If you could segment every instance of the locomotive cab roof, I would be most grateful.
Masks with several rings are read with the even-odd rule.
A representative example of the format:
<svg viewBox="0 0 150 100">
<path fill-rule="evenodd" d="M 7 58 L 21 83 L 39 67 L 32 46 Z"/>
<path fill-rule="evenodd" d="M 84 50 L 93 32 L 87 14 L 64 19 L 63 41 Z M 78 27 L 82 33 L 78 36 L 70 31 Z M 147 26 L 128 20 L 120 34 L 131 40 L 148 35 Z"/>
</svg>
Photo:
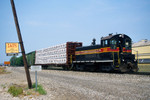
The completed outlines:
<svg viewBox="0 0 150 100">
<path fill-rule="evenodd" d="M 118 34 L 112 35 L 114 34 L 109 34 L 109 36 L 103 37 L 102 36 L 101 40 L 109 40 L 113 38 L 117 38 L 115 39 L 120 38 L 127 38 L 132 39 L 130 37 L 124 34 Z"/>
<path fill-rule="evenodd" d="M 125 46 L 125 42 L 127 42 L 128 40 L 129 44 L 130 45 L 131 45 L 131 41 L 132 41 L 130 37 L 124 34 L 118 34 L 112 35 L 114 34 L 109 34 L 109 36 L 103 37 L 101 39 L 101 46 L 104 47 L 112 46 L 112 41 L 116 41 L 117 46 L 119 46 L 121 44 L 123 46 Z"/>
</svg>

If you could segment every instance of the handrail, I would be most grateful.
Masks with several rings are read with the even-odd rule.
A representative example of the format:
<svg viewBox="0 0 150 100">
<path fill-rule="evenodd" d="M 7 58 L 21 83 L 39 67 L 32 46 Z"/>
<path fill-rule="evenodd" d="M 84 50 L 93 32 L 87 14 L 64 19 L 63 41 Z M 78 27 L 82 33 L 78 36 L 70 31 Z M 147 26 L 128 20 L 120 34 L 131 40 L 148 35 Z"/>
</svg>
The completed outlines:
<svg viewBox="0 0 150 100">
<path fill-rule="evenodd" d="M 138 51 L 133 49 L 131 49 L 137 53 L 137 60 L 139 64 L 138 54 Z"/>
</svg>

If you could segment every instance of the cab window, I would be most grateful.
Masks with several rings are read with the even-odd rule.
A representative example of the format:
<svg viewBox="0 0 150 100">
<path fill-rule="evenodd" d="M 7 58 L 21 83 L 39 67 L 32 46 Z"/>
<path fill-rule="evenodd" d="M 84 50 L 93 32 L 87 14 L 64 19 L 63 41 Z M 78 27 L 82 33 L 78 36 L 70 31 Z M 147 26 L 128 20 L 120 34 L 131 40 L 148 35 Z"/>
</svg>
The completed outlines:
<svg viewBox="0 0 150 100">
<path fill-rule="evenodd" d="M 108 44 L 108 40 L 105 40 L 105 46 L 109 45 Z"/>
<path fill-rule="evenodd" d="M 112 40 L 110 41 L 111 47 L 111 49 L 116 49 L 117 47 L 117 41 L 116 40 Z"/>
<path fill-rule="evenodd" d="M 103 46 L 108 46 L 108 40 L 103 40 L 102 44 L 103 42 Z"/>
<path fill-rule="evenodd" d="M 125 47 L 127 50 L 131 49 L 131 42 L 128 38 L 125 42 Z"/>
</svg>

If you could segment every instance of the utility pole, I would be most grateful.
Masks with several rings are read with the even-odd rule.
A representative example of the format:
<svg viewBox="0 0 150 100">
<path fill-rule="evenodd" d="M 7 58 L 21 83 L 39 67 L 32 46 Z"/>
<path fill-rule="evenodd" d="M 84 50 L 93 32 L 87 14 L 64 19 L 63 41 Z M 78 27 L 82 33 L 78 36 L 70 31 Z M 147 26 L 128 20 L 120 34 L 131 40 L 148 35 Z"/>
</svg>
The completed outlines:
<svg viewBox="0 0 150 100">
<path fill-rule="evenodd" d="M 29 71 L 26 58 L 24 47 L 22 39 L 21 32 L 19 26 L 17 15 L 14 2 L 15 1 L 11 0 L 11 4 L 14 18 L 15 23 L 17 32 L 20 45 L 23 58 L 24 66 L 26 74 L 28 85 L 29 89 L 33 88 L 32 87 L 32 84 Z"/>
</svg>

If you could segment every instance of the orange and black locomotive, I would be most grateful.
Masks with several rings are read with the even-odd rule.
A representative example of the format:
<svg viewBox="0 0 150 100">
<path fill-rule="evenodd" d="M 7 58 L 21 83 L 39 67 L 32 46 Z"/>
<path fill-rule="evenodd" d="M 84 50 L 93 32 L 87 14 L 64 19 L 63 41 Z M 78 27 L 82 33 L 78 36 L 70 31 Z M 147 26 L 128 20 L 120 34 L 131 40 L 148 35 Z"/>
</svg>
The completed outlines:
<svg viewBox="0 0 150 100">
<path fill-rule="evenodd" d="M 137 61 L 134 54 L 132 54 L 132 41 L 130 37 L 124 34 L 120 34 L 112 35 L 114 34 L 109 34 L 109 36 L 103 37 L 101 39 L 101 44 L 96 45 L 95 41 L 97 40 L 93 39 L 93 41 L 91 45 L 89 46 L 85 46 L 76 48 L 75 54 L 76 60 L 74 61 L 73 62 L 72 68 L 75 70 L 84 70 L 101 71 L 114 71 L 127 72 L 131 71 L 132 72 L 137 72 L 138 70 Z"/>
</svg>

